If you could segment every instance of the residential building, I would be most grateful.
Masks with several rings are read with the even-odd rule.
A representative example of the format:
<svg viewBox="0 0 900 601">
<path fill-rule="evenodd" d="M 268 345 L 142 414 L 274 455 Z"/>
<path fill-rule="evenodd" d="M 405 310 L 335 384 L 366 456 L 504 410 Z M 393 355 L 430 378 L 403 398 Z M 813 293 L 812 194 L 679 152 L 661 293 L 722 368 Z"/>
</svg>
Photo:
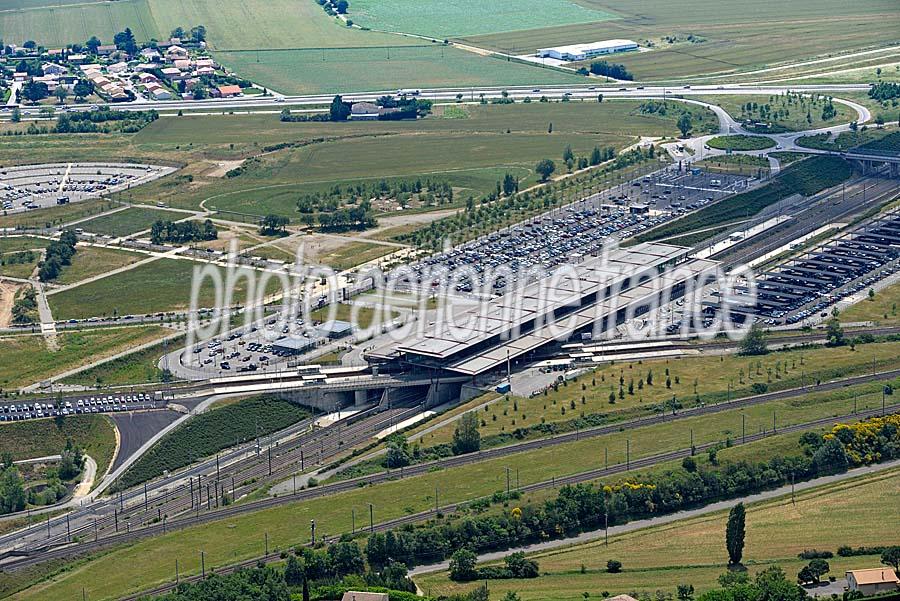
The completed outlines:
<svg viewBox="0 0 900 601">
<path fill-rule="evenodd" d="M 97 47 L 97 56 L 108 56 L 112 54 L 117 51 L 117 47 L 114 45 L 102 45 Z"/>
<path fill-rule="evenodd" d="M 216 90 L 219 97 L 224 98 L 234 97 L 242 95 L 243 93 L 242 89 L 236 85 L 227 85 L 223 86 L 219 86 Z"/>
<path fill-rule="evenodd" d="M 167 48 L 165 52 L 165 57 L 167 61 L 173 62 L 176 60 L 188 59 L 189 55 L 188 51 L 182 47 L 177 45 L 174 45 Z"/>
<path fill-rule="evenodd" d="M 115 74 L 119 74 L 123 73 L 128 70 L 128 65 L 124 62 L 117 62 L 107 67 L 107 70 L 111 73 Z"/>
<path fill-rule="evenodd" d="M 378 120 L 382 108 L 375 104 L 368 102 L 358 102 L 353 104 L 352 103 L 350 119 L 353 120 Z"/>
<path fill-rule="evenodd" d="M 45 63 L 41 65 L 44 75 L 61 75 L 66 73 L 69 71 L 64 67 L 54 63 Z"/>
<path fill-rule="evenodd" d="M 897 591 L 900 586 L 900 579 L 891 567 L 885 566 L 882 567 L 847 571 L 846 575 L 849 591 L 858 591 L 867 596 L 881 593 Z"/>
</svg>

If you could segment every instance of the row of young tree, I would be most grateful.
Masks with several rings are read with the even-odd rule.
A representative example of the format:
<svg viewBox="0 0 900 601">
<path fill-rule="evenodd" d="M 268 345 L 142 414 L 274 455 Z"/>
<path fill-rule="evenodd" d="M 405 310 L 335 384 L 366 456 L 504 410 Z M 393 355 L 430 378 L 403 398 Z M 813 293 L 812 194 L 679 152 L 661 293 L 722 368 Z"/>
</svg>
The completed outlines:
<svg viewBox="0 0 900 601">
<path fill-rule="evenodd" d="M 158 245 L 168 243 L 175 243 L 180 244 L 184 243 L 214 240 L 218 238 L 218 230 L 211 220 L 207 219 L 201 223 L 197 221 L 190 221 L 176 222 L 161 220 L 155 221 L 151 227 L 151 243 Z"/>
<path fill-rule="evenodd" d="M 900 98 L 900 83 L 880 82 L 872 85 L 868 92 L 868 96 L 873 99 L 881 102 L 893 100 Z"/>
<path fill-rule="evenodd" d="M 841 425 L 825 436 L 810 431 L 800 438 L 802 455 L 777 456 L 765 462 L 742 461 L 720 464 L 714 447 L 709 453 L 709 462 L 701 465 L 691 457 L 686 458 L 680 468 L 637 480 L 599 486 L 584 484 L 563 487 L 556 498 L 495 514 L 468 517 L 452 522 L 433 523 L 414 528 L 404 528 L 371 535 L 366 551 L 371 566 L 383 566 L 393 560 L 410 566 L 443 560 L 464 548 L 476 552 L 492 551 L 534 543 L 551 538 L 570 537 L 584 531 L 677 511 L 715 501 L 738 497 L 795 482 L 844 471 L 853 466 L 900 457 L 900 415 L 871 419 L 856 425 Z M 743 546 L 742 526 L 736 523 L 727 537 L 730 563 L 740 564 Z"/>
</svg>

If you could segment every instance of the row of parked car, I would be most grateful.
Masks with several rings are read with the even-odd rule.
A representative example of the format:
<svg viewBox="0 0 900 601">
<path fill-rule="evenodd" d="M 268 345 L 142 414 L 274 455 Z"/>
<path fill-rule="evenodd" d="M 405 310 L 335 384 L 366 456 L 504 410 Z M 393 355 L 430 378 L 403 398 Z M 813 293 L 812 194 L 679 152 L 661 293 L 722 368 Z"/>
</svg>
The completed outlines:
<svg viewBox="0 0 900 601">
<path fill-rule="evenodd" d="M 62 416 L 96 413 L 116 412 L 151 408 L 155 407 L 152 395 L 143 393 L 134 394 L 88 397 L 74 401 L 68 400 L 55 404 L 38 402 L 6 405 L 0 407 L 0 422 L 6 422 Z"/>
</svg>

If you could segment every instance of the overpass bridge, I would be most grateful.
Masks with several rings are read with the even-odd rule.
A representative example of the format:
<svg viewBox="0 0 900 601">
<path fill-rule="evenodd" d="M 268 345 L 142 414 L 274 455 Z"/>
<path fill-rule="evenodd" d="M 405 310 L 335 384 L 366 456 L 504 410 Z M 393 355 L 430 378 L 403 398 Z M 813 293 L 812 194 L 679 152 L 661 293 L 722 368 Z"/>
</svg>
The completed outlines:
<svg viewBox="0 0 900 601">
<path fill-rule="evenodd" d="M 864 150 L 856 149 L 854 150 L 833 154 L 838 154 L 855 165 L 863 175 L 868 175 L 886 170 L 890 178 L 900 178 L 900 152 L 892 151 Z"/>
</svg>

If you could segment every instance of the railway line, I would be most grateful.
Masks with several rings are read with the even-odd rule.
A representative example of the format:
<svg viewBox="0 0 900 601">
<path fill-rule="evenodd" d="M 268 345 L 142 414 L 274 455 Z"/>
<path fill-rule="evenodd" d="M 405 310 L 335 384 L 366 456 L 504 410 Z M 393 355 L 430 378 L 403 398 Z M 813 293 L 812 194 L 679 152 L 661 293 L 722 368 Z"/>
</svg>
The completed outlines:
<svg viewBox="0 0 900 601">
<path fill-rule="evenodd" d="M 362 485 L 376 484 L 399 478 L 411 477 L 427 473 L 434 469 L 447 469 L 576 441 L 692 417 L 702 416 L 802 395 L 811 392 L 824 392 L 850 386 L 900 377 L 900 369 L 896 369 L 762 394 L 715 404 L 695 407 L 672 413 L 659 414 L 505 446 L 377 473 L 297 491 L 290 495 L 262 499 L 238 505 L 217 506 L 210 495 L 206 494 L 206 510 L 193 494 L 186 496 L 185 492 L 192 492 L 188 484 L 180 483 L 180 495 L 169 498 L 168 491 L 160 491 L 164 498 L 160 501 L 158 492 L 152 507 L 146 502 L 140 515 L 144 520 L 140 529 L 122 532 L 119 523 L 118 498 L 105 503 L 106 513 L 79 526 L 78 534 L 88 536 L 86 541 L 76 544 L 66 544 L 75 534 L 64 530 L 53 536 L 52 531 L 45 540 L 35 540 L 30 547 L 18 547 L 17 554 L 23 555 L 0 565 L 3 570 L 15 570 L 56 558 L 74 556 L 118 543 L 303 500 L 309 500 L 356 489 Z M 396 409 L 396 415 L 376 415 L 370 424 L 366 419 L 356 425 L 362 439 L 371 435 L 372 430 L 393 420 L 400 421 L 418 409 Z M 278 457 L 280 472 L 273 472 L 274 479 L 288 474 L 296 465 L 296 455 L 286 453 Z M 857 413 L 856 418 L 900 409 L 900 404 Z M 255 462 L 251 474 L 267 469 L 267 464 Z M 66 526 L 66 516 L 56 518 L 56 529 Z M 174 515 L 181 514 L 173 519 L 161 519 L 164 509 Z M 140 502 L 141 491 L 132 491 L 129 498 Z M 343 433 L 343 440 L 353 436 L 347 426 Z M 333 449 L 340 444 L 334 441 L 326 448 Z M 755 440 L 748 434 L 740 442 Z M 793 431 L 794 425 L 776 431 Z M 327 428 L 320 433 L 331 436 Z M 827 418 L 823 422 L 833 422 L 835 418 Z M 39 528 L 35 526 L 31 530 L 32 535 Z"/>
<path fill-rule="evenodd" d="M 638 469 L 649 468 L 660 464 L 678 460 L 711 449 L 722 442 L 718 441 L 697 445 L 693 448 L 684 448 L 619 464 L 525 485 L 516 488 L 516 492 L 527 493 L 536 492 L 548 489 L 588 482 Z M 367 528 L 361 530 L 372 532 L 383 532 L 403 526 L 420 523 L 439 514 L 451 514 L 473 501 L 470 499 L 464 502 L 453 503 L 375 524 L 371 529 Z M 777 434 L 795 433 L 847 419 L 863 419 L 881 414 L 881 409 L 872 409 L 854 414 L 820 419 L 784 427 L 777 430 Z M 252 567 L 261 562 L 281 561 L 281 552 L 263 555 L 211 570 L 210 573 L 223 574 L 231 573 L 238 569 Z M 174 589 L 177 583 L 170 582 L 134 595 L 123 597 L 125 601 L 136 601 L 147 596 L 164 594 Z M 746 436 L 745 440 L 735 441 L 735 445 L 745 444 L 762 440 L 773 435 L 773 432 L 758 432 Z M 194 575 L 183 578 L 179 582 L 194 582 L 201 579 L 203 575 Z M 891 412 L 900 408 L 899 404 L 890 406 Z M 339 537 L 330 537 L 325 540 L 333 541 Z"/>
</svg>

